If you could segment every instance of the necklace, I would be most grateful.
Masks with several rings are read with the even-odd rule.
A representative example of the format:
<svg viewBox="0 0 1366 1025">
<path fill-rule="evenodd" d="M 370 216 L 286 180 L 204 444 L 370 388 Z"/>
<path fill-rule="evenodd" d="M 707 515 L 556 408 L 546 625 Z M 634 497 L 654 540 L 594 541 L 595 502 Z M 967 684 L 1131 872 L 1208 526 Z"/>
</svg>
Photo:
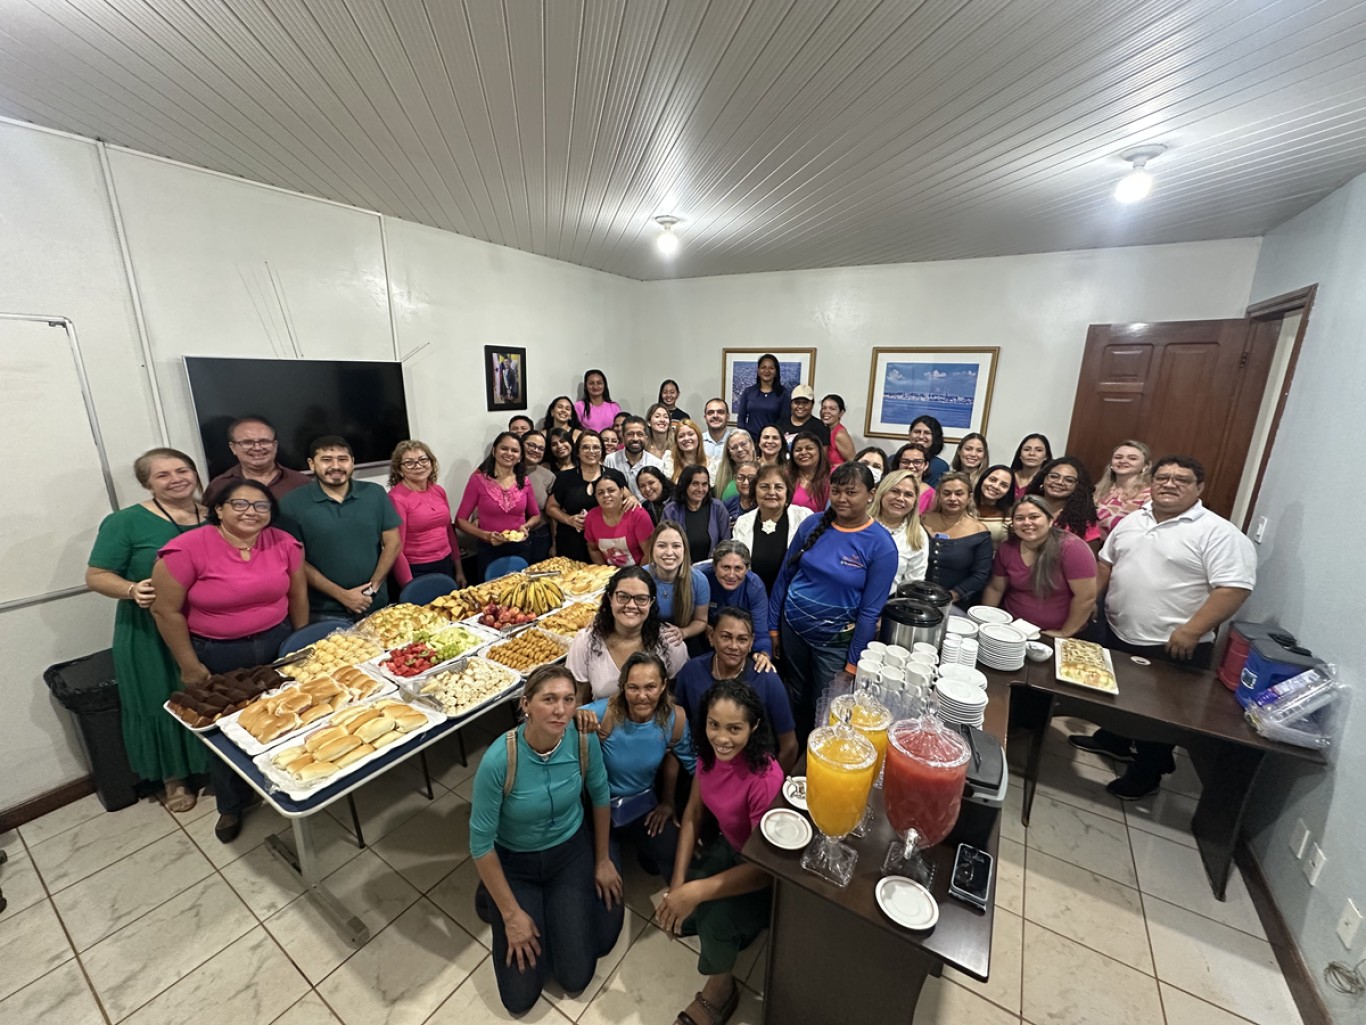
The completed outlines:
<svg viewBox="0 0 1366 1025">
<path fill-rule="evenodd" d="M 256 539 L 247 545 L 243 545 L 237 544 L 233 537 L 220 524 L 218 528 L 221 537 L 232 547 L 243 553 L 250 553 L 254 548 L 257 542 Z"/>
<path fill-rule="evenodd" d="M 180 524 L 164 506 L 154 496 L 152 500 L 156 507 L 167 520 L 175 527 L 177 535 L 181 534 L 192 526 L 197 527 L 202 524 L 202 520 L 197 503 L 194 505 L 195 519 L 194 524 Z"/>
</svg>

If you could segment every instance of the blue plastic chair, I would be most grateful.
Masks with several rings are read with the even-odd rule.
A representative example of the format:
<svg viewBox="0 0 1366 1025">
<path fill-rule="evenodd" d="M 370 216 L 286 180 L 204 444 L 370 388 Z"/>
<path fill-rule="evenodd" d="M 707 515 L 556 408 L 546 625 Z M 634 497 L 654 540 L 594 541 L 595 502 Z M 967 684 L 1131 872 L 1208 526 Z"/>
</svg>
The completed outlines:
<svg viewBox="0 0 1366 1025">
<path fill-rule="evenodd" d="M 402 589 L 397 600 L 401 603 L 409 603 L 417 605 L 425 605 L 437 598 L 448 594 L 458 589 L 458 582 L 446 574 L 435 573 L 416 577 Z"/>
<path fill-rule="evenodd" d="M 511 555 L 494 560 L 485 571 L 485 581 L 491 581 L 501 577 L 527 569 L 529 564 L 526 559 L 520 556 Z"/>
<path fill-rule="evenodd" d="M 294 631 L 282 642 L 277 657 L 282 657 L 309 645 L 340 629 L 346 629 L 353 625 L 349 620 L 337 618 L 325 618 Z"/>
</svg>

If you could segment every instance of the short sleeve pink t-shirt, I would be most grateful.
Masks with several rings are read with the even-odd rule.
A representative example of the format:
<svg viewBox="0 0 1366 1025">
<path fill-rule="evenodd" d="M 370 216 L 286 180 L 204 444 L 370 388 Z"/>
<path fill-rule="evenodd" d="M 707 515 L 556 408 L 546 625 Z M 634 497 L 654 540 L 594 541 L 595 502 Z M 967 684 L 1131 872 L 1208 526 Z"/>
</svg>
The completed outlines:
<svg viewBox="0 0 1366 1025">
<path fill-rule="evenodd" d="M 721 832 L 734 850 L 740 851 L 761 818 L 781 789 L 785 775 L 776 760 L 770 759 L 759 773 L 751 772 L 742 753 L 728 761 L 716 759 L 709 770 L 699 762 L 696 777 L 702 801 L 717 819 Z"/>
<path fill-rule="evenodd" d="M 170 573 L 186 591 L 184 610 L 190 633 L 215 640 L 234 640 L 270 630 L 287 619 L 290 576 L 302 566 L 303 550 L 300 542 L 278 527 L 266 527 L 260 534 L 249 559 L 243 560 L 240 551 L 225 540 L 216 525 L 206 525 L 178 536 L 162 547 L 159 556 Z"/>
<path fill-rule="evenodd" d="M 590 551 L 597 550 L 604 556 L 606 564 L 619 567 L 644 564 L 643 548 L 654 528 L 652 520 L 645 510 L 637 506 L 625 512 L 616 526 L 607 526 L 601 509 L 596 507 L 586 512 L 583 533 Z"/>
<path fill-rule="evenodd" d="M 1044 630 L 1056 630 L 1065 624 L 1069 614 L 1072 597 L 1068 581 L 1095 578 L 1097 570 L 1095 556 L 1084 541 L 1067 532 L 1060 532 L 1061 550 L 1059 573 L 1055 574 L 1055 586 L 1042 599 L 1034 594 L 1031 581 L 1032 568 L 1023 562 L 1019 541 L 1012 538 L 1001 545 L 996 554 L 992 572 L 993 576 L 1005 577 L 1007 582 L 1002 607 L 1016 617 L 1024 619 Z"/>
</svg>

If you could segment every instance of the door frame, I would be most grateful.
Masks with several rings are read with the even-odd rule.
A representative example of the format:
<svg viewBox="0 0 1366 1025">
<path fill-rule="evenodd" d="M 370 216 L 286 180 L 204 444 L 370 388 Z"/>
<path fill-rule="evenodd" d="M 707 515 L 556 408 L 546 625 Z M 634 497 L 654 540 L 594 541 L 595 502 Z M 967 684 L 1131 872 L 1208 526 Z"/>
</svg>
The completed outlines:
<svg viewBox="0 0 1366 1025">
<path fill-rule="evenodd" d="M 1256 509 L 1260 491 L 1275 443 L 1306 333 L 1318 285 L 1314 284 L 1275 296 L 1248 306 L 1244 314 L 1250 319 L 1267 322 L 1280 321 L 1292 313 L 1301 312 L 1301 318 L 1293 343 L 1270 426 L 1262 451 L 1254 484 L 1240 528 L 1246 533 Z"/>
</svg>

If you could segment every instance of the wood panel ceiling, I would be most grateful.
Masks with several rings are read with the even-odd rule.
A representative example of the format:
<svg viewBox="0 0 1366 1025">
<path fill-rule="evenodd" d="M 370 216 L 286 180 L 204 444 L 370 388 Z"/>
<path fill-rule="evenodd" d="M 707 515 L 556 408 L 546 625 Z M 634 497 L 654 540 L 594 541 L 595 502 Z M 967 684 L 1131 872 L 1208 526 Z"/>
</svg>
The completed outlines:
<svg viewBox="0 0 1366 1025">
<path fill-rule="evenodd" d="M 69 0 L 0 0 L 0 113 L 571 262 L 641 279 L 939 259 L 1259 235 L 1366 169 L 1366 7 L 1346 0 L 924 0 Z M 1150 166 L 1158 181 L 1150 200 L 1128 208 L 1111 199 L 1126 147 L 1152 141 L 1171 148 Z M 654 214 L 679 214 L 682 249 L 671 263 L 656 255 Z"/>
</svg>

